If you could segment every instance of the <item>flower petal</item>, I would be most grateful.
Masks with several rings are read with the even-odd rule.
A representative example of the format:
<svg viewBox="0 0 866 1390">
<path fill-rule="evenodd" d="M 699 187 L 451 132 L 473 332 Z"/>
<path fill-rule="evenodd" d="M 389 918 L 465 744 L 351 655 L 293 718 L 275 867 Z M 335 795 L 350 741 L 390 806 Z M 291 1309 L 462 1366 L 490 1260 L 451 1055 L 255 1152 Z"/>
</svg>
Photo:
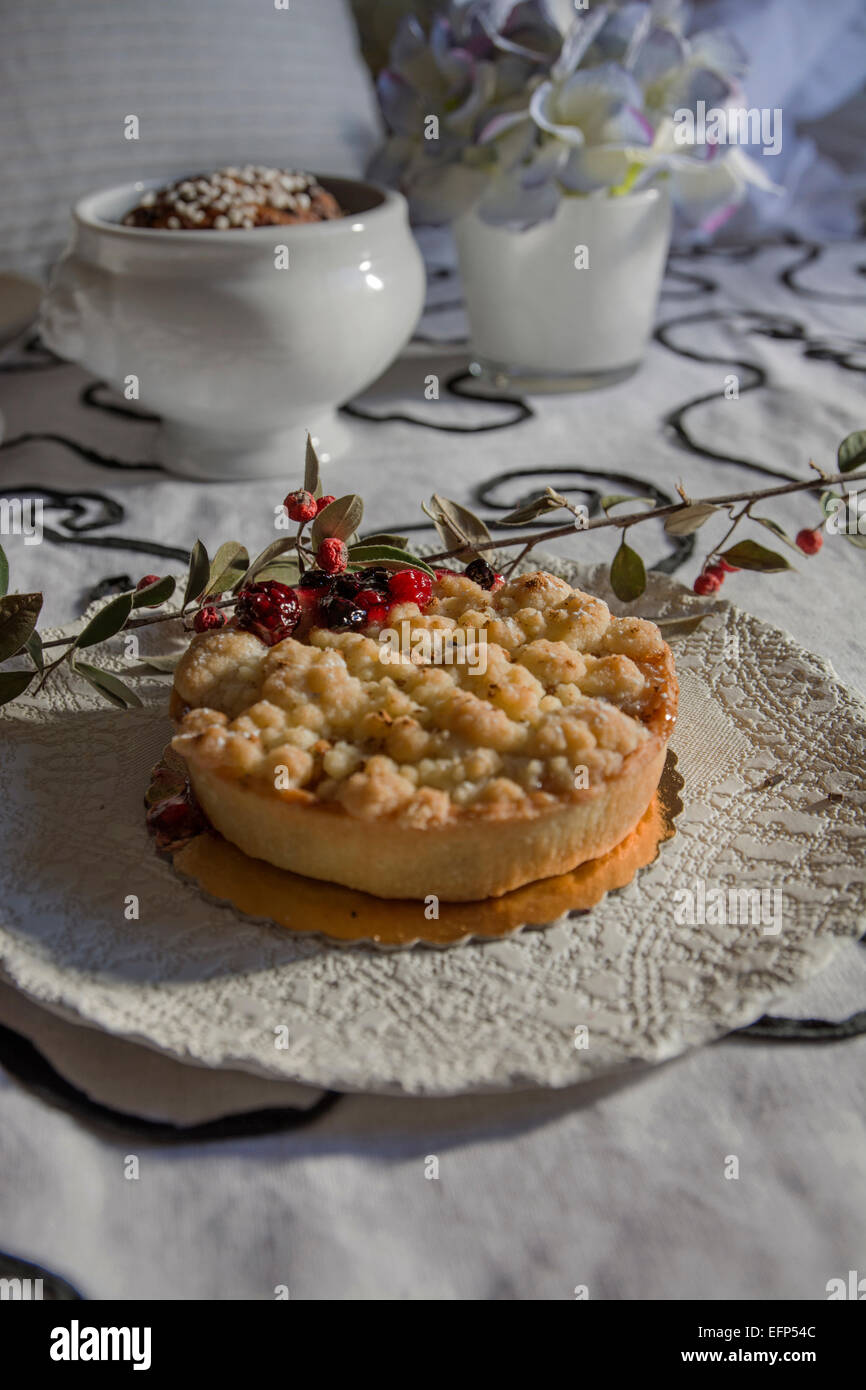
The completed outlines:
<svg viewBox="0 0 866 1390">
<path fill-rule="evenodd" d="M 552 218 L 558 210 L 560 195 L 553 179 L 530 188 L 525 187 L 516 173 L 502 175 L 492 180 L 477 206 L 478 216 L 487 224 L 497 226 L 527 227 Z"/>
<path fill-rule="evenodd" d="M 632 163 L 631 154 L 625 149 L 596 145 L 572 150 L 566 164 L 559 174 L 559 182 L 571 192 L 589 193 L 604 188 L 615 187 L 624 181 Z"/>
<path fill-rule="evenodd" d="M 415 89 L 397 73 L 385 68 L 377 79 L 377 93 L 385 121 L 391 131 L 399 134 L 410 135 L 418 135 L 420 128 L 420 121 L 422 114 Z"/>
<path fill-rule="evenodd" d="M 643 85 L 654 83 L 672 69 L 684 63 L 686 56 L 686 44 L 680 36 L 668 29 L 655 26 L 651 28 L 637 50 L 632 67 L 635 78 Z"/>
</svg>

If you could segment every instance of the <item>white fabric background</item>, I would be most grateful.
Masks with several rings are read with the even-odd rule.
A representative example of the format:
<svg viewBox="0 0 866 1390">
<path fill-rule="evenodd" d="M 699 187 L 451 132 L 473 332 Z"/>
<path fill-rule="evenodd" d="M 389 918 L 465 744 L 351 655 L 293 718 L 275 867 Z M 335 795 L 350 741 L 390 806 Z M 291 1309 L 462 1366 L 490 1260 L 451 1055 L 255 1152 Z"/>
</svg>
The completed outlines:
<svg viewBox="0 0 866 1390">
<path fill-rule="evenodd" d="M 40 276 L 56 258 L 66 236 L 68 205 L 87 192 L 143 177 L 204 171 L 236 162 L 263 162 L 349 176 L 361 173 L 378 140 L 379 119 L 369 75 L 360 57 L 347 0 L 291 0 L 288 10 L 276 10 L 272 0 L 80 0 L 31 4 L 0 0 L 0 269 Z M 139 117 L 139 140 L 124 139 L 124 119 L 129 113 Z"/>
<path fill-rule="evenodd" d="M 107 1138 L 5 1080 L 0 1091 L 0 1245 L 68 1276 L 89 1296 L 267 1298 L 284 1282 L 295 1298 L 569 1299 L 576 1284 L 588 1284 L 591 1298 L 824 1298 L 827 1279 L 866 1268 L 866 1102 L 863 1038 L 823 1046 L 726 1041 L 650 1073 L 559 1094 L 534 1093 L 431 1103 L 348 1097 L 307 1131 L 167 1149 Z M 501 469 L 582 462 L 652 477 L 669 488 L 682 476 L 693 496 L 762 484 L 751 472 L 685 454 L 660 428 L 665 411 L 693 396 L 720 391 L 728 366 L 685 360 L 655 343 L 639 376 L 605 393 L 534 400 L 537 417 L 510 430 L 472 436 L 350 420 L 354 447 L 326 475 L 329 491 L 359 490 L 367 497 L 370 527 L 412 520 L 432 487 L 467 502 L 475 484 Z M 747 322 L 700 322 L 675 329 L 677 340 L 702 354 L 759 361 L 770 375 L 767 388 L 696 410 L 689 425 L 703 441 L 786 469 L 804 469 L 809 456 L 830 469 L 837 440 L 862 423 L 862 375 L 805 355 L 803 341 L 745 334 Z M 255 545 L 268 539 L 268 512 L 283 485 L 199 486 L 139 473 L 120 475 L 80 462 L 59 445 L 36 442 L 2 454 L 5 482 L 106 490 L 129 510 L 119 532 L 185 546 L 199 533 L 212 549 L 231 532 Z M 810 341 L 852 342 L 862 330 L 862 307 L 844 298 L 857 290 L 862 245 L 838 245 L 802 276 L 803 284 L 841 300 L 799 299 L 777 281 L 780 270 L 801 256 L 794 247 L 771 247 L 742 262 L 714 258 L 690 267 L 719 283 L 714 295 L 674 299 L 689 287 L 669 279 L 661 319 L 715 309 L 761 310 L 799 319 Z M 828 539 L 821 555 L 784 576 L 731 578 L 725 593 L 832 659 L 846 680 L 866 686 L 863 634 L 864 556 L 841 538 Z M 0 996 L 0 1018 L 38 1038 L 60 1069 L 115 1106 L 194 1118 L 237 1100 L 237 1080 L 195 1082 L 94 1040 L 89 1046 Z M 154 429 L 81 408 L 82 373 L 64 368 L 0 378 L 8 439 L 27 429 L 52 429 L 126 460 L 145 459 Z M 45 587 L 47 623 L 71 619 L 89 583 L 101 575 L 163 568 L 125 553 L 8 540 L 15 587 Z M 422 400 L 424 377 L 466 359 L 416 346 L 365 400 L 370 409 L 398 408 L 435 419 L 491 418 L 491 408 Z M 841 1017 L 864 1005 L 864 949 L 853 946 L 784 1008 L 796 1014 Z M 812 521 L 814 502 L 766 506 L 792 529 Z M 428 318 L 424 331 L 450 337 L 463 329 L 459 314 Z M 141 1158 L 139 1182 L 123 1179 L 123 1158 L 133 1152 Z M 580 537 L 590 557 L 611 554 L 606 539 Z M 722 1176 L 726 1155 L 740 1157 L 739 1181 Z M 661 554 L 662 539 L 642 533 L 645 555 Z M 423 1177 L 428 1154 L 440 1159 L 439 1181 Z M 287 487 L 301 463 L 287 460 Z M 251 1104 L 265 1104 L 257 1081 Z"/>
</svg>

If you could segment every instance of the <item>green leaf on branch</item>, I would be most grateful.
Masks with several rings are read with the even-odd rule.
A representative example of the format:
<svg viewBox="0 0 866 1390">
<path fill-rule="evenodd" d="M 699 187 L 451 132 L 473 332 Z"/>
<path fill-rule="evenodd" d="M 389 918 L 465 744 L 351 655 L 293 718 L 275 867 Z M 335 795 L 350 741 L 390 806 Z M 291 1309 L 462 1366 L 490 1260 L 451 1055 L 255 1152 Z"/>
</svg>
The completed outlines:
<svg viewBox="0 0 866 1390">
<path fill-rule="evenodd" d="M 111 600 L 94 615 L 75 640 L 75 648 L 86 648 L 107 640 L 122 630 L 133 608 L 133 593 L 123 593 Z"/>
<path fill-rule="evenodd" d="M 370 545 L 363 543 L 349 549 L 349 560 L 351 565 L 362 567 L 375 564 L 391 569 L 416 568 L 431 576 L 435 573 L 427 563 L 409 552 L 400 548 L 382 545 Z"/>
<path fill-rule="evenodd" d="M 40 593 L 6 595 L 0 599 L 0 662 L 17 654 L 26 644 L 34 631 L 41 610 L 43 598 Z"/>
<path fill-rule="evenodd" d="M 294 551 L 296 543 L 293 537 L 283 536 L 268 545 L 251 563 L 248 568 L 232 588 L 232 592 L 236 592 L 253 582 L 257 575 L 267 567 L 279 556 L 290 550 Z"/>
<path fill-rule="evenodd" d="M 229 541 L 220 546 L 210 565 L 206 595 L 219 594 L 231 591 L 249 567 L 249 557 L 246 547 L 235 541 Z"/>
<path fill-rule="evenodd" d="M 0 546 L 0 597 L 5 596 L 8 591 L 9 573 L 9 569 L 8 560 L 2 546 Z"/>
<path fill-rule="evenodd" d="M 36 672 L 24 670 L 25 671 L 16 671 L 0 672 L 0 706 L 13 700 L 25 691 L 35 676 Z"/>
<path fill-rule="evenodd" d="M 316 449 L 308 431 L 306 442 L 304 489 L 317 497 L 321 495 L 320 465 Z"/>
<path fill-rule="evenodd" d="M 197 539 L 193 546 L 190 557 L 188 576 L 183 599 L 183 609 L 202 595 L 208 583 L 210 574 L 210 565 L 207 551 L 203 543 Z"/>
<path fill-rule="evenodd" d="M 652 619 L 661 631 L 666 640 L 673 637 L 685 636 L 696 630 L 708 615 L 705 611 L 688 617 L 663 619 Z"/>
<path fill-rule="evenodd" d="M 820 500 L 821 511 L 826 518 L 836 514 L 840 508 L 838 504 L 844 504 L 844 499 L 838 494 L 829 490 L 822 493 Z"/>
<path fill-rule="evenodd" d="M 312 524 L 311 535 L 312 548 L 315 551 L 324 539 L 333 537 L 347 542 L 360 525 L 363 515 L 363 500 L 356 494 L 350 494 L 337 499 L 319 512 Z"/>
<path fill-rule="evenodd" d="M 632 602 L 643 594 L 646 587 L 646 575 L 644 563 L 639 555 L 622 540 L 610 568 L 610 582 L 616 597 L 623 602 Z"/>
<path fill-rule="evenodd" d="M 500 518 L 498 524 L 506 526 L 517 526 L 527 524 L 540 517 L 554 511 L 561 510 L 563 505 L 562 499 L 548 494 L 543 494 L 532 499 Z"/>
<path fill-rule="evenodd" d="M 763 526 L 792 548 L 796 550 L 800 550 L 789 536 L 782 526 L 770 518 L 765 518 L 751 515 L 750 519 Z"/>
<path fill-rule="evenodd" d="M 152 584 L 140 590 L 136 590 L 132 595 L 134 608 L 160 606 L 171 598 L 175 590 L 176 582 L 172 576 L 164 576 Z"/>
<path fill-rule="evenodd" d="M 676 536 L 685 536 L 693 533 L 698 529 L 719 509 L 708 503 L 686 504 L 667 517 L 664 524 L 665 533 Z"/>
<path fill-rule="evenodd" d="M 794 568 L 785 557 L 766 548 L 753 540 L 747 539 L 737 543 L 722 553 L 722 558 L 737 568 L 766 573 L 773 573 Z"/>
<path fill-rule="evenodd" d="M 110 703 L 120 708 L 141 707 L 142 702 L 138 695 L 114 674 L 78 660 L 73 660 L 72 665 L 75 672 L 80 675 L 104 698 Z"/>
<path fill-rule="evenodd" d="M 388 533 L 375 533 L 361 537 L 359 543 L 366 546 L 371 545 L 380 545 L 393 546 L 400 549 L 405 549 L 408 544 L 408 537 L 404 536 L 395 535 Z"/>
<path fill-rule="evenodd" d="M 859 430 L 848 435 L 839 446 L 837 456 L 839 472 L 852 472 L 866 462 L 866 430 Z"/>
<path fill-rule="evenodd" d="M 183 653 L 179 652 L 165 655 L 148 654 L 139 658 L 140 667 L 150 668 L 158 672 L 173 672 L 176 668 Z M 138 668 L 130 668 L 127 674 L 138 674 Z"/>
<path fill-rule="evenodd" d="M 40 673 L 44 670 L 44 661 L 42 641 L 40 634 L 35 630 L 25 644 L 24 649 L 30 657 L 36 668 Z"/>
<path fill-rule="evenodd" d="M 626 494 L 609 494 L 601 497 L 599 504 L 606 515 L 615 507 L 625 502 L 634 504 L 639 503 L 645 503 L 655 507 L 656 503 L 656 498 L 645 496 L 638 496 Z"/>
<path fill-rule="evenodd" d="M 297 556 L 287 556 L 275 560 L 257 571 L 256 579 L 260 582 L 273 580 L 289 586 L 295 585 L 298 581 L 300 574 L 300 566 Z"/>
</svg>

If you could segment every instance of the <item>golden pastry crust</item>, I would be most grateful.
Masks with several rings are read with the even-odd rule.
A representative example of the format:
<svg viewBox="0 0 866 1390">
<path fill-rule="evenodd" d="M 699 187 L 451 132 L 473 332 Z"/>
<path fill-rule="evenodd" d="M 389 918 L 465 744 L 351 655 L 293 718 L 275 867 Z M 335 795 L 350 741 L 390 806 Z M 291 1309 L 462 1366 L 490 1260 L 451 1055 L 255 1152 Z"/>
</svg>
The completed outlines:
<svg viewBox="0 0 866 1390">
<path fill-rule="evenodd" d="M 434 586 L 434 600 L 422 613 L 413 602 L 393 607 L 386 626 L 363 635 L 316 628 L 269 648 L 248 632 L 226 629 L 195 637 L 177 670 L 172 708 L 180 723 L 174 746 L 186 759 L 194 787 L 215 826 L 249 853 L 286 867 L 388 896 L 484 897 L 571 867 L 612 847 L 638 823 L 656 787 L 676 711 L 677 689 L 671 654 L 654 623 L 612 616 L 606 604 L 543 572 L 519 576 L 492 595 L 463 576 L 445 576 Z M 387 630 L 404 635 L 403 654 L 383 662 Z M 416 646 L 416 634 L 439 637 L 434 649 Z"/>
</svg>

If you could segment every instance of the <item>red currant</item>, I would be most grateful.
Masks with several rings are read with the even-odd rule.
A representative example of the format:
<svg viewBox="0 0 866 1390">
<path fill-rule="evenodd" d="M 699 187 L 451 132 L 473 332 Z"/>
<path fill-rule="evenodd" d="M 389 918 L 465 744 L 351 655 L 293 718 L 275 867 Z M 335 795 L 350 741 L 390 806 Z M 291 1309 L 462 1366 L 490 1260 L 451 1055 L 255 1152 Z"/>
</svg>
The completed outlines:
<svg viewBox="0 0 866 1390">
<path fill-rule="evenodd" d="M 797 545 L 805 555 L 812 555 L 818 552 L 821 548 L 823 544 L 823 535 L 821 529 L 802 529 L 798 533 L 795 539 Z"/>
<path fill-rule="evenodd" d="M 716 592 L 720 587 L 720 580 L 714 575 L 707 572 L 703 572 L 696 579 L 693 586 L 694 592 L 700 595 L 705 596 Z"/>
<path fill-rule="evenodd" d="M 297 522 L 305 523 L 314 519 L 318 510 L 316 501 L 311 493 L 304 489 L 299 489 L 288 494 L 284 500 L 284 506 L 290 519 Z"/>
<path fill-rule="evenodd" d="M 335 537 L 328 537 L 321 542 L 316 553 L 316 561 L 321 570 L 328 574 L 336 574 L 345 570 L 348 559 L 348 551 L 344 541 Z"/>
<path fill-rule="evenodd" d="M 731 565 L 725 558 L 720 556 L 715 565 L 725 573 L 735 573 L 740 572 L 738 567 Z"/>
<path fill-rule="evenodd" d="M 317 514 L 323 510 L 328 505 L 336 500 L 334 495 L 325 495 L 316 500 L 316 508 Z"/>
<path fill-rule="evenodd" d="M 718 580 L 719 586 L 724 582 L 726 571 L 719 563 L 714 563 L 707 566 L 706 574 Z"/>
<path fill-rule="evenodd" d="M 143 577 L 139 580 L 136 586 L 136 592 L 139 592 L 145 588 L 158 582 L 160 576 L 150 574 Z"/>
<path fill-rule="evenodd" d="M 354 603 L 365 611 L 368 624 L 382 625 L 387 619 L 388 607 L 383 595 L 380 591 L 370 588 L 357 591 L 354 597 Z"/>
<path fill-rule="evenodd" d="M 238 596 L 235 611 L 238 627 L 252 632 L 268 645 L 273 645 L 291 635 L 300 617 L 301 606 L 297 595 L 293 589 L 277 581 L 264 581 L 241 590 Z"/>
<path fill-rule="evenodd" d="M 201 810 L 185 793 L 152 806 L 146 814 L 147 823 L 156 832 L 158 845 L 166 847 L 181 840 L 188 839 L 201 832 L 206 826 Z"/>
<path fill-rule="evenodd" d="M 226 613 L 212 606 L 206 606 L 197 611 L 193 620 L 193 626 L 197 634 L 221 628 L 227 623 Z"/>
<path fill-rule="evenodd" d="M 390 576 L 388 587 L 389 595 L 393 602 L 415 602 L 420 609 L 426 607 L 431 600 L 433 579 L 423 571 L 412 568 L 397 571 Z"/>
</svg>

